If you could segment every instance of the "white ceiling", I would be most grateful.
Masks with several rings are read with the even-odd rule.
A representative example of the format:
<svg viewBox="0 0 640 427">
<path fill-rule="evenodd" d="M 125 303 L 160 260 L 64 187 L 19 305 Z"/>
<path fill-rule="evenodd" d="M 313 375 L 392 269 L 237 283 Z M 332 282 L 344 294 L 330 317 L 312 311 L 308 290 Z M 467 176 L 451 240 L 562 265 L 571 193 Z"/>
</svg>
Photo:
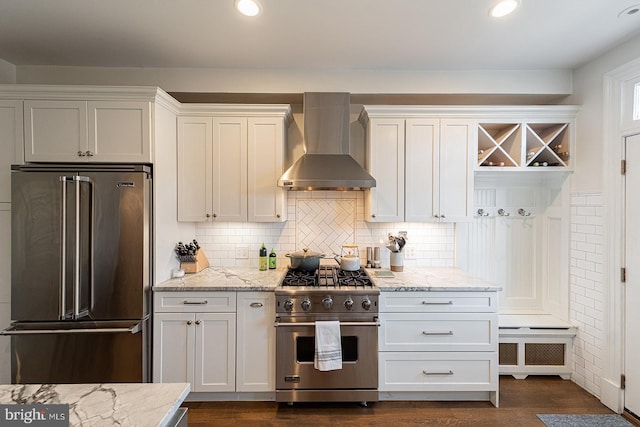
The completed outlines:
<svg viewBox="0 0 640 427">
<path fill-rule="evenodd" d="M 514 15 L 498 20 L 488 17 L 488 9 L 494 0 L 261 0 L 264 12 L 256 18 L 241 17 L 234 9 L 232 0 L 0 0 L 0 58 L 16 65 L 104 66 L 127 67 L 339 69 L 432 70 L 473 69 L 572 69 L 640 32 L 640 13 L 618 17 L 619 12 L 640 0 L 521 0 L 521 5 Z"/>
</svg>

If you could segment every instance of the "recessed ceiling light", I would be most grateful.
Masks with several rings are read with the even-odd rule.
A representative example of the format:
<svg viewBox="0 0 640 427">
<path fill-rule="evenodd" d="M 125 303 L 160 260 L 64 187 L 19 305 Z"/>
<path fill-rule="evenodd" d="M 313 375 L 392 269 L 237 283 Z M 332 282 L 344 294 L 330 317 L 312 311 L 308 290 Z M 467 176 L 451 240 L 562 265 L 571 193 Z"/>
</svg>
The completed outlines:
<svg viewBox="0 0 640 427">
<path fill-rule="evenodd" d="M 256 16 L 261 13 L 261 8 L 260 3 L 256 0 L 235 0 L 235 7 L 238 11 L 244 15 L 254 17 L 252 16 Z"/>
<path fill-rule="evenodd" d="M 630 16 L 638 14 L 639 14 L 640 17 L 640 4 L 637 4 L 630 6 L 621 11 L 618 15 L 618 18 L 622 18 L 626 16 Z"/>
<path fill-rule="evenodd" d="M 512 13 L 520 4 L 520 0 L 499 0 L 493 4 L 489 11 L 490 16 L 497 18 L 503 17 Z"/>
</svg>

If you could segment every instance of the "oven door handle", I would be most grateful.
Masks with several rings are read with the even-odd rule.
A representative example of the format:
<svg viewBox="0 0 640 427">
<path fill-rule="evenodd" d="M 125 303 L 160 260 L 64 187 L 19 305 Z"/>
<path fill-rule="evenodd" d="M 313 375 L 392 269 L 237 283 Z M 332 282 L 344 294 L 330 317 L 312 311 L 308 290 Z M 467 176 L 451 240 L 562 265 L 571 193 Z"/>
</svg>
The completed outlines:
<svg viewBox="0 0 640 427">
<path fill-rule="evenodd" d="M 281 327 L 285 326 L 289 327 L 298 326 L 315 326 L 315 322 L 280 322 L 279 318 L 276 318 L 274 325 L 276 327 Z M 372 322 L 340 322 L 340 326 L 375 326 L 380 327 L 380 322 L 377 318 Z"/>
</svg>

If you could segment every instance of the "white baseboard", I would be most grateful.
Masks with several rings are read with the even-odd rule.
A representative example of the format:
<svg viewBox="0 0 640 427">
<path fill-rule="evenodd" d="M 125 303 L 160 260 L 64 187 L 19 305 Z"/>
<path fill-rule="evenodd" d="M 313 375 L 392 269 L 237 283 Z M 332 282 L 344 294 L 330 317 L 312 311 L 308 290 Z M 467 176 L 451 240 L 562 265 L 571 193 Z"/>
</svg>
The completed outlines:
<svg viewBox="0 0 640 427">
<path fill-rule="evenodd" d="M 601 392 L 600 401 L 606 406 L 617 413 L 622 413 L 623 409 L 623 401 L 622 396 L 623 394 L 619 384 L 616 384 L 607 379 L 603 378 L 601 380 Z"/>
</svg>

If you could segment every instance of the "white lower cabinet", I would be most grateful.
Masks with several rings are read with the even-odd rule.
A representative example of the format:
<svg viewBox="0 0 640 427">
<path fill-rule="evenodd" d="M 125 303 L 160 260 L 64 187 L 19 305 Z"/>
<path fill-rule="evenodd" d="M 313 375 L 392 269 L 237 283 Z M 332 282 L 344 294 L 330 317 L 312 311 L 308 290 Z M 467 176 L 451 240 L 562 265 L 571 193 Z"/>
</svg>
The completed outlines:
<svg viewBox="0 0 640 427">
<path fill-rule="evenodd" d="M 275 303 L 273 292 L 155 292 L 154 298 L 153 382 L 190 382 L 192 392 L 275 392 L 275 333 L 273 325 L 275 314 Z"/>
<path fill-rule="evenodd" d="M 236 377 L 236 392 L 266 392 L 275 391 L 275 328 L 273 324 L 275 317 L 275 297 L 273 292 L 238 292 L 237 301 L 237 354 Z"/>
<path fill-rule="evenodd" d="M 380 313 L 381 327 L 379 331 L 379 388 L 381 400 L 411 399 L 416 400 L 489 400 L 498 406 L 498 321 L 496 292 L 430 292 L 382 292 L 380 296 Z"/>
</svg>

